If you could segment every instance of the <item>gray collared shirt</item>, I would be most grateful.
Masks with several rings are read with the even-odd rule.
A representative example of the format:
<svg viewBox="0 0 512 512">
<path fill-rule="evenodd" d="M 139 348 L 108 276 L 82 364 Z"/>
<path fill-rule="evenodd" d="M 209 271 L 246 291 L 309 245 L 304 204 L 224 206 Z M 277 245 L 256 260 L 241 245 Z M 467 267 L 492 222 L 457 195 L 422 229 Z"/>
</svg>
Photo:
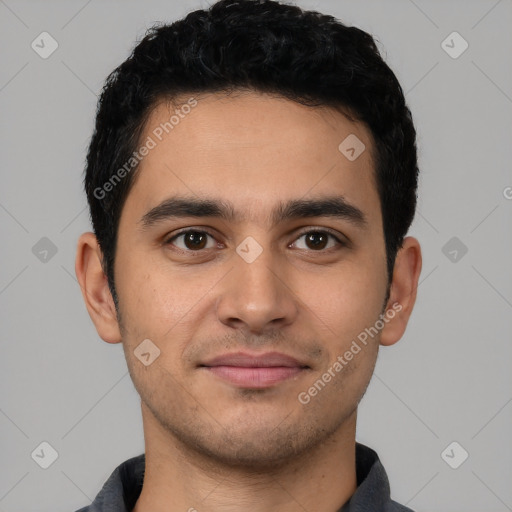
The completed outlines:
<svg viewBox="0 0 512 512">
<path fill-rule="evenodd" d="M 360 443 L 356 443 L 356 471 L 358 488 L 349 500 L 337 512 L 413 512 L 412 510 L 391 500 L 389 482 L 384 468 L 376 452 Z M 91 505 L 81 509 L 76 512 L 132 512 L 142 490 L 145 465 L 145 455 L 143 454 L 126 461 L 116 468 L 103 487 Z"/>
</svg>

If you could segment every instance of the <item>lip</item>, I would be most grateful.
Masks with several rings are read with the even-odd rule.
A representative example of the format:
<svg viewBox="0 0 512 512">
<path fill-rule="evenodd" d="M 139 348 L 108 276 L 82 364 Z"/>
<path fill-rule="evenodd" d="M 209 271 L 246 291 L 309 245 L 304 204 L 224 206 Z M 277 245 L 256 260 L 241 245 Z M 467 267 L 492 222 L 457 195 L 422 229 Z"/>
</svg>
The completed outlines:
<svg viewBox="0 0 512 512">
<path fill-rule="evenodd" d="M 213 366 L 230 366 L 254 368 L 259 367 L 307 367 L 307 365 L 292 357 L 278 352 L 268 352 L 260 354 L 253 354 L 246 352 L 236 352 L 221 355 L 213 358 L 203 363 L 199 366 L 215 367 Z"/>
<path fill-rule="evenodd" d="M 290 356 L 276 352 L 269 352 L 262 354 L 251 354 L 243 352 L 237 352 L 217 356 L 200 365 L 204 369 L 222 379 L 238 387 L 258 389 L 270 387 L 296 376 L 308 369 L 307 365 Z"/>
</svg>

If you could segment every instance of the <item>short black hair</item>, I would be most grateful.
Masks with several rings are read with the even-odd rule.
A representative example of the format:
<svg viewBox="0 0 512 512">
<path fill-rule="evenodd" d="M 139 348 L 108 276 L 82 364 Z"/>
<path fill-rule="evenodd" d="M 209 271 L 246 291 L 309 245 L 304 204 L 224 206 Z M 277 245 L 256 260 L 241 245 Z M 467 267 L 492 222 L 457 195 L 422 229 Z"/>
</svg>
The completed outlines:
<svg viewBox="0 0 512 512">
<path fill-rule="evenodd" d="M 138 147 L 145 124 L 153 108 L 160 100 L 174 101 L 185 95 L 246 90 L 272 94 L 309 106 L 325 106 L 337 109 L 351 119 L 364 122 L 372 134 L 376 186 L 380 198 L 389 282 L 391 280 L 396 255 L 414 218 L 417 196 L 418 172 L 415 128 L 400 85 L 395 75 L 382 58 L 372 36 L 358 28 L 345 25 L 334 17 L 272 0 L 221 0 L 205 10 L 196 10 L 172 24 L 158 24 L 151 28 L 126 60 L 108 76 L 98 103 L 95 128 L 88 150 L 84 182 L 94 231 L 102 252 L 102 263 L 114 301 L 118 305 L 114 281 L 114 265 L 118 226 L 123 205 L 134 181 L 136 161 L 131 172 L 120 173 Z"/>
</svg>

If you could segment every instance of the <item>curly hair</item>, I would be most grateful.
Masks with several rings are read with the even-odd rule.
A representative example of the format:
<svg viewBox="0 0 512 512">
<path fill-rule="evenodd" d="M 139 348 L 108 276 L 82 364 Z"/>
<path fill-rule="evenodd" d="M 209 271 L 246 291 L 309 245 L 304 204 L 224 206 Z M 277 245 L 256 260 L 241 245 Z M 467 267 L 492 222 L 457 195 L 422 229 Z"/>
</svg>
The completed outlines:
<svg viewBox="0 0 512 512">
<path fill-rule="evenodd" d="M 84 182 L 94 231 L 102 251 L 104 271 L 117 307 L 113 272 L 119 221 L 123 205 L 134 181 L 134 171 L 130 173 L 106 194 L 97 192 L 128 161 L 138 146 L 146 121 L 157 102 L 163 99 L 172 101 L 185 94 L 227 92 L 249 90 L 273 94 L 311 107 L 324 106 L 335 108 L 349 117 L 365 123 L 374 138 L 373 154 L 377 189 L 380 199 L 387 260 L 388 280 L 392 277 L 395 258 L 414 217 L 417 197 L 418 172 L 415 128 L 400 85 L 394 73 L 383 60 L 371 35 L 355 27 L 346 26 L 334 17 L 269 0 L 221 0 L 206 10 L 196 10 L 174 23 L 153 26 L 136 46 L 128 59 L 112 72 L 107 79 L 98 102 L 95 128 L 88 150 Z"/>
</svg>

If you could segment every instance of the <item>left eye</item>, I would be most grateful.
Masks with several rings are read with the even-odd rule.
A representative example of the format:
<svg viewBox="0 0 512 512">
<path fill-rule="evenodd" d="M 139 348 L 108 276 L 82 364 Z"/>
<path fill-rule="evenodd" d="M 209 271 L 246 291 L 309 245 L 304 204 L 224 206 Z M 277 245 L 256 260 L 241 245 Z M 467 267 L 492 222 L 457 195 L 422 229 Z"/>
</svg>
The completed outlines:
<svg viewBox="0 0 512 512">
<path fill-rule="evenodd" d="M 330 233 L 323 231 L 311 231 L 301 235 L 293 245 L 299 249 L 306 249 L 313 250 L 317 251 L 331 248 L 341 244 L 340 240 L 336 237 Z"/>
</svg>

